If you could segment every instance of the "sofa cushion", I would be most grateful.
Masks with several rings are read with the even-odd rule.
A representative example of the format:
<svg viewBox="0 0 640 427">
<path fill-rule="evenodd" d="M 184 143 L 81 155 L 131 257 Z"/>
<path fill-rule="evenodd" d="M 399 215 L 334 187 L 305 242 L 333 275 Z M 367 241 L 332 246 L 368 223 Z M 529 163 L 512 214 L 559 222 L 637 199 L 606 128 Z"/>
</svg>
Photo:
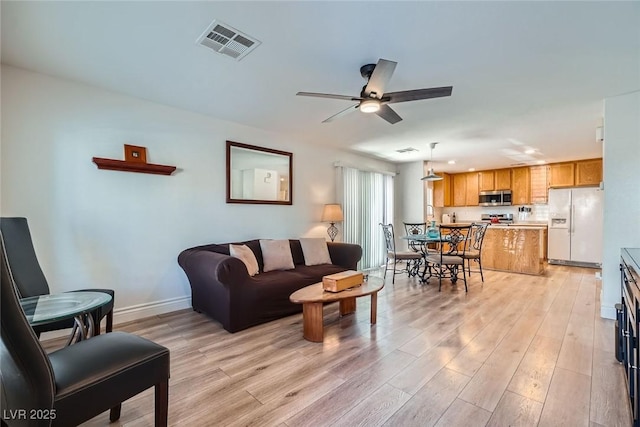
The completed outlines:
<svg viewBox="0 0 640 427">
<path fill-rule="evenodd" d="M 300 241 L 304 256 L 306 266 L 309 266 L 325 264 L 332 264 L 331 260 L 326 242 L 324 238 L 300 238 Z"/>
<path fill-rule="evenodd" d="M 263 271 L 267 272 L 275 270 L 289 270 L 295 268 L 290 247 L 289 240 L 260 240 L 260 244 L 264 266 Z"/>
<path fill-rule="evenodd" d="M 245 265 L 250 276 L 253 276 L 259 273 L 259 268 L 257 260 L 255 255 L 249 247 L 245 245 L 238 245 L 230 244 L 229 249 L 230 255 L 243 261 Z"/>
</svg>

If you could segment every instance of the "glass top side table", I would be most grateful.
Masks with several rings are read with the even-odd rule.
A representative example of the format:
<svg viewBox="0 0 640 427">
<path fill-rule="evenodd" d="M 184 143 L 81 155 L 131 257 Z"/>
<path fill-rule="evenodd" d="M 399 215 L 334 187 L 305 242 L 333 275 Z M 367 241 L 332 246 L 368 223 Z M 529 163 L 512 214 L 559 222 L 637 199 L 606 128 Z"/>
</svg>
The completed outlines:
<svg viewBox="0 0 640 427">
<path fill-rule="evenodd" d="M 73 329 L 67 345 L 77 341 L 87 339 L 93 336 L 95 327 L 93 319 L 90 313 L 96 309 L 105 305 L 111 301 L 111 295 L 101 292 L 79 291 L 43 295 L 24 298 L 20 299 L 20 304 L 31 326 L 47 324 L 71 318 L 75 319 Z"/>
</svg>

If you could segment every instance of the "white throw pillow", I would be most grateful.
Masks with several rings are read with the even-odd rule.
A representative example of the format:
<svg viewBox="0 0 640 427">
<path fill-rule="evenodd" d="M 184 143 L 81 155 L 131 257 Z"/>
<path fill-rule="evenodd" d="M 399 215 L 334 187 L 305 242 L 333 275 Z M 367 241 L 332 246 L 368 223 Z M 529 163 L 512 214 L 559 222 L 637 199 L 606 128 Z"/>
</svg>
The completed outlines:
<svg viewBox="0 0 640 427">
<path fill-rule="evenodd" d="M 332 262 L 328 249 L 328 246 L 324 238 L 299 238 L 300 241 L 305 261 L 305 265 L 309 266 L 325 264 L 331 264 Z"/>
<path fill-rule="evenodd" d="M 267 272 L 275 270 L 287 270 L 295 268 L 291 252 L 290 245 L 288 240 L 259 240 L 263 256 L 264 272 Z"/>
<path fill-rule="evenodd" d="M 245 265 L 250 276 L 253 276 L 259 273 L 259 266 L 256 258 L 254 253 L 248 246 L 244 245 L 236 245 L 230 244 L 229 247 L 230 255 L 243 261 Z"/>
</svg>

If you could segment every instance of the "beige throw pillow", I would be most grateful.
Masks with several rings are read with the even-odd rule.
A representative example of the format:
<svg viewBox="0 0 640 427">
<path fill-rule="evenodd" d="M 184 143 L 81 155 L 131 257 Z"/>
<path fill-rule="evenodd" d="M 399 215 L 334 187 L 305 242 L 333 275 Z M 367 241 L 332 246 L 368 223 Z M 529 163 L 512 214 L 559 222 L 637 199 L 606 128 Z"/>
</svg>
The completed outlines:
<svg viewBox="0 0 640 427">
<path fill-rule="evenodd" d="M 327 244 L 325 238 L 300 238 L 300 241 L 305 261 L 305 265 L 309 266 L 325 264 L 331 264 L 332 262 L 329 253 Z"/>
<path fill-rule="evenodd" d="M 275 270 L 287 270 L 295 268 L 291 252 L 290 245 L 288 240 L 259 240 L 263 256 L 264 272 L 267 272 Z"/>
<path fill-rule="evenodd" d="M 229 247 L 230 255 L 243 261 L 245 265 L 250 276 L 253 276 L 259 273 L 259 266 L 256 258 L 254 253 L 248 246 L 244 245 L 236 245 L 230 244 Z"/>
</svg>

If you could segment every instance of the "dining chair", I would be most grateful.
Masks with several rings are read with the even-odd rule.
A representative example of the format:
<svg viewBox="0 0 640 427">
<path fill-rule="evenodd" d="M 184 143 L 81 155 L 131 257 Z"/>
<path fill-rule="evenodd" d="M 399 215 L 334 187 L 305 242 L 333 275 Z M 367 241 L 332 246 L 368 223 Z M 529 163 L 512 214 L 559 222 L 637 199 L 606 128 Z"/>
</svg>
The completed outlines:
<svg viewBox="0 0 640 427">
<path fill-rule="evenodd" d="M 168 349 L 144 338 L 123 332 L 115 332 L 99 335 L 47 354 L 21 308 L 16 283 L 9 265 L 4 243 L 0 241 L 1 251 L 0 317 L 0 392 L 2 408 L 0 415 L 3 426 L 76 426 L 109 409 L 111 422 L 119 420 L 122 402 L 151 387 L 155 387 L 155 427 L 167 426 L 168 406 L 168 390 L 170 355 Z"/>
<path fill-rule="evenodd" d="M 403 222 L 404 226 L 407 236 L 417 234 L 425 234 L 427 229 L 426 222 L 417 223 L 413 223 Z M 408 244 L 409 248 L 415 252 L 421 252 L 421 243 L 414 241 L 409 241 Z"/>
<path fill-rule="evenodd" d="M 405 272 L 411 277 L 418 274 L 420 264 L 423 258 L 422 252 L 415 252 L 411 250 L 405 251 L 397 251 L 395 245 L 395 238 L 393 225 L 380 223 L 382 227 L 387 252 L 386 256 L 384 277 L 386 280 L 386 274 L 389 267 L 389 262 L 393 261 L 393 273 L 392 283 L 395 284 L 395 275 Z M 406 265 L 404 269 L 397 270 L 397 261 L 405 261 Z"/>
<path fill-rule="evenodd" d="M 425 259 L 429 267 L 429 276 L 427 280 L 435 275 L 439 278 L 439 292 L 441 289 L 443 278 L 450 278 L 453 284 L 458 280 L 458 272 L 462 272 L 466 292 L 468 291 L 467 282 L 464 264 L 465 259 L 464 257 L 468 244 L 468 238 L 470 235 L 471 225 L 440 225 L 440 241 L 438 254 L 427 254 Z"/>
<path fill-rule="evenodd" d="M 467 269 L 470 277 L 472 271 L 470 267 L 471 261 L 478 262 L 482 282 L 484 282 L 481 258 L 481 254 L 484 237 L 489 223 L 471 223 L 471 241 L 468 249 L 463 256 L 467 263 Z"/>
<path fill-rule="evenodd" d="M 0 238 L 7 252 L 8 264 L 17 287 L 19 298 L 50 294 L 50 289 L 36 255 L 31 235 L 26 218 L 20 217 L 1 217 L 0 222 Z M 96 326 L 95 331 L 96 335 L 100 333 L 100 325 L 101 319 L 106 318 L 106 332 L 111 332 L 113 327 L 114 290 L 109 289 L 80 289 L 84 291 L 92 291 L 108 293 L 112 297 L 109 303 L 91 313 Z M 38 337 L 43 332 L 45 332 L 76 327 L 72 318 L 67 320 L 33 327 Z M 72 335 L 76 332 L 74 328 Z"/>
</svg>

